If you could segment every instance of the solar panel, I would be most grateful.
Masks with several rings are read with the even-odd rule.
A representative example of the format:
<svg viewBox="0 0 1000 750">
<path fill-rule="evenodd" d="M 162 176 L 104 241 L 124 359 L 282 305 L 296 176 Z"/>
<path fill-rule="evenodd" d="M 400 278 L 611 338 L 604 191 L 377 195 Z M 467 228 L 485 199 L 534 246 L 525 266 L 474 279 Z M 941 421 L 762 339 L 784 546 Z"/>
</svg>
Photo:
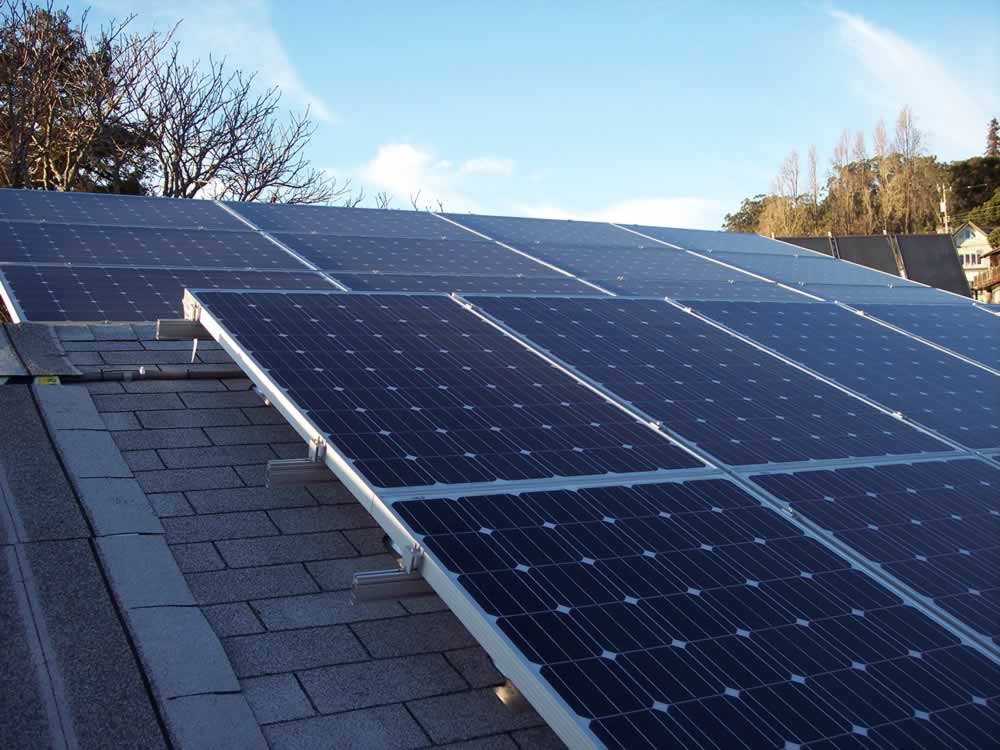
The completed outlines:
<svg viewBox="0 0 1000 750">
<path fill-rule="evenodd" d="M 1000 317 L 988 314 L 972 305 L 882 304 L 858 304 L 866 313 L 930 341 L 983 363 L 996 369 L 1000 369 Z"/>
<path fill-rule="evenodd" d="M 383 488 L 642 472 L 701 466 L 697 459 L 446 297 L 325 293 L 290 294 L 201 292 L 196 299 L 312 423 L 372 485 Z"/>
<path fill-rule="evenodd" d="M 663 247 L 660 244 L 609 224 L 597 222 L 491 216 L 468 214 L 446 214 L 446 217 L 470 229 L 528 252 L 533 252 L 532 248 L 538 245 L 571 245 L 580 247 L 597 246 L 608 248 L 624 248 Z"/>
<path fill-rule="evenodd" d="M 951 235 L 947 234 L 933 234 L 931 235 L 897 235 L 897 240 L 908 278 L 964 296 L 969 296 L 969 283 L 962 269 Z"/>
<path fill-rule="evenodd" d="M 207 267 L 306 270 L 305 265 L 256 232 L 100 226 L 12 222 L 0 221 L 0 262 L 54 263 L 162 267 Z"/>
<path fill-rule="evenodd" d="M 747 254 L 780 254 L 803 255 L 803 249 L 785 243 L 754 234 L 646 226 L 642 225 L 630 225 L 629 228 L 648 236 L 661 240 L 685 249 L 702 252 L 719 252 Z"/>
<path fill-rule="evenodd" d="M 541 276 L 559 276 L 558 272 L 490 241 L 481 240 L 466 232 L 467 239 L 453 240 L 410 238 L 274 233 L 276 238 L 322 270 L 363 272 L 444 274 L 514 276 L 518 275 Z M 436 220 L 441 225 L 448 226 L 444 221 Z"/>
<path fill-rule="evenodd" d="M 476 602 L 474 631 L 498 630 L 529 667 L 523 672 L 548 684 L 590 743 L 615 749 L 846 746 L 855 740 L 899 748 L 915 737 L 921 746 L 981 744 L 994 729 L 991 706 L 1000 690 L 1000 669 L 977 651 L 960 645 L 956 637 L 728 481 L 710 480 L 399 501 L 391 505 L 429 555 L 449 572 L 449 581 Z"/>
<path fill-rule="evenodd" d="M 790 505 L 794 511 L 834 534 L 840 540 L 1000 645 L 1000 469 L 984 461 L 971 460 L 941 461 L 756 476 L 752 480 Z"/>
<path fill-rule="evenodd" d="M 774 280 L 790 284 L 862 284 L 883 285 L 890 282 L 900 286 L 913 286 L 914 284 L 903 279 L 891 279 L 870 269 L 817 254 L 793 256 L 722 252 L 713 252 L 711 257 L 734 265 Z"/>
<path fill-rule="evenodd" d="M 783 242 L 791 244 L 830 256 L 833 255 L 832 245 L 829 237 L 782 237 L 777 239 Z"/>
<path fill-rule="evenodd" d="M 385 274 L 377 273 L 361 274 L 336 272 L 336 279 L 352 290 L 368 291 L 444 293 L 458 292 L 498 294 L 585 295 L 595 295 L 601 293 L 576 279 L 565 276 L 542 277 L 532 276 L 479 276 L 404 274 Z"/>
<path fill-rule="evenodd" d="M 968 304 L 968 300 L 929 287 L 914 285 L 901 286 L 893 283 L 889 285 L 882 284 L 878 285 L 818 284 L 803 284 L 799 286 L 802 290 L 821 297 L 829 301 L 854 305 L 862 303 L 879 303 L 908 304 L 915 303 L 938 304 Z"/>
<path fill-rule="evenodd" d="M 18 221 L 126 227 L 196 228 L 209 230 L 246 229 L 245 225 L 211 201 L 201 200 L 162 198 L 71 192 L 32 190 L 0 189 L 0 218 L 11 221 Z"/>
<path fill-rule="evenodd" d="M 332 285 L 319 274 L 308 272 L 278 272 L 163 269 L 112 268 L 11 265 L 0 265 L 0 277 L 4 277 L 24 320 L 53 322 L 74 321 L 101 321 L 138 322 L 177 317 L 183 314 L 181 303 L 185 288 L 330 289 Z"/>
<path fill-rule="evenodd" d="M 393 210 L 259 203 L 227 203 L 229 207 L 264 231 L 300 234 L 316 234 L 361 237 L 468 240 L 474 235 L 425 211 Z"/>
<path fill-rule="evenodd" d="M 664 302 L 617 298 L 493 298 L 472 296 L 469 300 L 519 333 L 721 461 L 734 466 L 863 456 L 896 455 L 947 450 L 948 446 Z M 793 317 L 813 304 L 757 303 L 774 305 Z"/>
<path fill-rule="evenodd" d="M 1000 446 L 1000 405 L 996 398 L 998 379 L 993 374 L 835 305 L 825 304 L 788 306 L 780 303 L 730 303 L 709 301 L 694 304 L 698 311 L 808 367 L 970 448 L 988 448 Z"/>
<path fill-rule="evenodd" d="M 890 243 L 890 238 L 886 235 L 864 235 L 862 236 L 837 236 L 835 240 L 840 258 L 849 261 L 890 274 L 894 276 L 899 276 L 899 271 L 894 252 Z"/>
<path fill-rule="evenodd" d="M 668 297 L 678 300 L 704 300 L 708 299 L 727 300 L 809 302 L 809 298 L 771 282 L 757 281 L 751 277 L 739 275 L 749 281 L 735 279 L 710 281 L 706 280 L 665 279 L 651 278 L 647 279 L 631 277 L 591 280 L 597 285 L 623 296 Z"/>
</svg>

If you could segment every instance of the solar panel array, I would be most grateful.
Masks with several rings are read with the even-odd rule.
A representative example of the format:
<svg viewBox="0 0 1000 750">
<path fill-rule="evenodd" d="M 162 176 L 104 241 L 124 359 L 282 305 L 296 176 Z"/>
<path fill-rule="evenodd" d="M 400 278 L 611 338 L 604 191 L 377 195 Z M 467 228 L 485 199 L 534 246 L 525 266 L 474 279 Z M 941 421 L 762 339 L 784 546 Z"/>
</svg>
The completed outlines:
<svg viewBox="0 0 1000 750">
<path fill-rule="evenodd" d="M 639 226 L 413 212 L 205 202 L 0 191 L 0 290 L 18 318 L 40 320 L 135 320 L 177 315 L 182 288 L 192 289 L 202 322 L 306 439 L 323 441 L 326 461 L 400 545 L 419 544 L 427 579 L 566 742 L 575 747 L 991 747 L 1000 731 L 1000 530 L 996 318 L 956 296 L 759 236 Z"/>
</svg>

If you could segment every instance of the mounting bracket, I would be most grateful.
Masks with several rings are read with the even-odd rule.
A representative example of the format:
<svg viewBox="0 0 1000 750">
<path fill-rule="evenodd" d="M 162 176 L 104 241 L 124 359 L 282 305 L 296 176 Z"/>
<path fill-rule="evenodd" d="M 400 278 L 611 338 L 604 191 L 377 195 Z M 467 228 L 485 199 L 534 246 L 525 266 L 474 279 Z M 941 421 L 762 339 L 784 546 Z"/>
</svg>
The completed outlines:
<svg viewBox="0 0 1000 750">
<path fill-rule="evenodd" d="M 419 547 L 414 544 L 405 549 L 397 562 L 399 568 L 379 571 L 362 572 L 354 574 L 352 582 L 352 603 L 415 597 L 433 594 L 433 590 L 423 578 L 419 570 L 423 554 Z"/>
</svg>

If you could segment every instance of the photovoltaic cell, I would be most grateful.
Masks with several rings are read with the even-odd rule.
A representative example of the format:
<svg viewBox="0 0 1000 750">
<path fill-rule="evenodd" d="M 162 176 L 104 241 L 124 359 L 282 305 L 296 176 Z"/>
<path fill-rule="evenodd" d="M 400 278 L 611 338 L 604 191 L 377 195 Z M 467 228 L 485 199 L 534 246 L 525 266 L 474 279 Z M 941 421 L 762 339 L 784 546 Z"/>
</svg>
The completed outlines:
<svg viewBox="0 0 1000 750">
<path fill-rule="evenodd" d="M 835 305 L 825 304 L 788 306 L 780 303 L 729 303 L 708 301 L 693 305 L 699 312 L 816 371 L 971 448 L 1000 447 L 1000 405 L 996 397 L 999 382 L 997 376 Z"/>
<path fill-rule="evenodd" d="M 899 270 L 891 244 L 890 239 L 887 235 L 839 236 L 835 238 L 840 258 L 849 261 L 890 274 L 894 276 L 899 276 Z"/>
<path fill-rule="evenodd" d="M 446 297 L 338 294 L 207 293 L 197 294 L 201 303 L 342 454 L 376 487 L 393 487 L 640 472 L 699 466 L 703 464 Z"/>
<path fill-rule="evenodd" d="M 738 274 L 749 281 L 736 280 L 696 281 L 649 278 L 597 279 L 592 282 L 621 296 L 670 297 L 677 300 L 703 300 L 707 299 L 726 300 L 810 302 L 809 298 L 773 283 L 754 280 L 750 277 Z"/>
<path fill-rule="evenodd" d="M 318 274 L 308 272 L 198 271 L 179 269 L 145 269 L 0 265 L 0 272 L 6 279 L 27 320 L 52 322 L 81 321 L 141 322 L 182 316 L 182 296 L 185 288 L 330 289 L 332 285 Z"/>
<path fill-rule="evenodd" d="M 554 277 L 561 275 L 552 269 L 492 242 L 479 239 L 466 232 L 466 239 L 452 240 L 409 238 L 275 233 L 275 237 L 322 270 L 389 273 L 462 274 Z M 436 220 L 440 225 L 449 226 L 444 222 Z"/>
<path fill-rule="evenodd" d="M 666 303 L 622 298 L 550 299 L 468 297 L 474 304 L 618 395 L 723 462 L 734 466 L 864 456 L 893 455 L 948 450 L 948 446 Z M 793 317 L 813 305 L 771 303 Z"/>
<path fill-rule="evenodd" d="M 744 253 L 714 252 L 712 257 L 774 280 L 790 284 L 861 284 L 884 285 L 889 282 L 901 286 L 913 286 L 913 283 L 902 279 L 891 279 L 870 269 L 817 254 L 803 255 L 769 255 Z"/>
<path fill-rule="evenodd" d="M 978 460 L 956 460 L 755 476 L 753 481 L 776 496 L 789 502 L 794 511 L 833 533 L 836 537 L 975 629 L 1000 643 L 1000 469 Z"/>
<path fill-rule="evenodd" d="M 986 313 L 970 304 L 949 305 L 903 304 L 858 304 L 856 306 L 873 316 L 930 341 L 983 363 L 996 369 L 1000 369 L 1000 317 Z"/>
<path fill-rule="evenodd" d="M 425 239 L 442 239 L 467 240 L 475 236 L 425 211 L 393 210 L 259 203 L 228 203 L 229 207 L 264 231 L 300 234 L 318 234 L 342 236 Z"/>
<path fill-rule="evenodd" d="M 306 266 L 256 232 L 124 227 L 8 222 L 0 221 L 0 262 L 53 263 L 166 267 L 203 267 L 308 270 Z"/>
<path fill-rule="evenodd" d="M 889 747 L 988 744 L 994 730 L 1000 668 L 864 574 L 727 480 L 695 481 L 395 502 L 392 507 L 454 579 L 601 743 L 612 749 L 776 747 L 849 747 L 854 741 Z"/>
<path fill-rule="evenodd" d="M 528 294 L 548 295 L 553 294 L 586 295 L 600 295 L 597 290 L 571 277 L 561 276 L 546 277 L 528 276 L 515 277 L 507 276 L 467 276 L 407 274 L 358 274 L 337 272 L 336 279 L 352 290 L 367 291 L 447 293 Z"/>
<path fill-rule="evenodd" d="M 82 225 L 89 224 L 93 225 L 203 229 L 207 230 L 246 229 L 245 225 L 211 201 L 201 200 L 144 197 L 89 193 L 30 190 L 0 189 L 0 217 L 6 220 Z"/>
<path fill-rule="evenodd" d="M 800 248 L 755 234 L 657 227 L 638 225 L 631 225 L 630 228 L 649 236 L 689 250 L 716 253 L 721 252 L 747 254 L 783 254 L 800 255 L 807 254 Z"/>
<path fill-rule="evenodd" d="M 606 248 L 624 248 L 663 247 L 660 244 L 609 224 L 596 222 L 508 217 L 467 214 L 443 214 L 448 218 L 464 226 L 527 252 L 533 252 L 531 248 L 540 245 L 570 245 L 580 247 L 598 246 Z"/>
<path fill-rule="evenodd" d="M 832 256 L 833 254 L 831 242 L 829 237 L 783 237 L 777 238 L 783 242 L 799 246 L 812 251 L 821 253 L 825 255 Z"/>
<path fill-rule="evenodd" d="M 968 300 L 929 287 L 914 285 L 903 286 L 894 284 L 886 285 L 804 284 L 799 287 L 804 291 L 814 294 L 832 302 L 841 302 L 852 305 L 859 305 L 862 303 L 921 304 L 968 304 Z"/>
</svg>

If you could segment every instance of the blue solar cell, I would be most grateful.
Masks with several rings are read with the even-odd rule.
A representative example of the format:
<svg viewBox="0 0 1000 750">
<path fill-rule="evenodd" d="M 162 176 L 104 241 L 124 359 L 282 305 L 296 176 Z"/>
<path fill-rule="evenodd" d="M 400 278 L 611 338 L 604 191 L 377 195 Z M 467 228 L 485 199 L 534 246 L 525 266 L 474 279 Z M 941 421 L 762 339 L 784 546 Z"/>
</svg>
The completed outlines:
<svg viewBox="0 0 1000 750">
<path fill-rule="evenodd" d="M 854 305 L 866 313 L 914 334 L 992 367 L 1000 369 L 1000 317 L 985 312 L 970 304 L 950 305 L 904 304 L 861 304 Z"/>
<path fill-rule="evenodd" d="M 0 214 L 5 220 L 114 226 L 216 229 L 246 229 L 244 224 L 211 201 L 186 199 L 154 198 L 73 192 L 0 189 Z"/>
<path fill-rule="evenodd" d="M 198 295 L 199 302 L 225 327 L 311 421 L 374 486 L 392 487 L 590 475 L 701 466 L 701 462 L 445 297 L 343 294 L 206 293 Z"/>
<path fill-rule="evenodd" d="M 898 722 L 939 711 L 977 708 L 1000 694 L 1000 669 L 837 555 L 727 480 L 708 479 L 685 482 L 399 501 L 391 507 L 413 531 L 425 551 L 446 568 L 600 742 L 611 748 L 771 746 L 777 748 L 867 734 L 880 737 Z M 990 732 L 990 721 L 972 714 L 956 738 Z"/>
<path fill-rule="evenodd" d="M 0 221 L 0 262 L 52 263 L 162 267 L 198 267 L 308 270 L 305 265 L 257 233 L 249 231 L 215 231 L 29 223 Z"/>
<path fill-rule="evenodd" d="M 670 297 L 677 300 L 697 300 L 764 301 L 811 302 L 809 298 L 773 283 L 755 280 L 738 272 L 729 275 L 749 279 L 744 281 L 733 278 L 726 280 L 707 281 L 651 278 L 589 279 L 594 283 L 621 296 L 641 296 Z"/>
<path fill-rule="evenodd" d="M 392 210 L 260 203 L 228 203 L 229 207 L 261 229 L 267 231 L 300 234 L 319 234 L 343 236 L 366 237 L 467 240 L 475 237 L 468 232 L 425 211 Z"/>
<path fill-rule="evenodd" d="M 185 288 L 314 289 L 330 289 L 332 285 L 318 274 L 309 272 L 197 271 L 178 269 L 139 269 L 0 265 L 0 272 L 6 279 L 27 320 L 38 321 L 101 321 L 134 322 L 180 317 L 183 313 L 181 302 Z"/>
<path fill-rule="evenodd" d="M 630 228 L 656 239 L 693 251 L 720 253 L 801 255 L 812 257 L 824 257 L 819 254 L 800 247 L 754 234 L 632 225 Z"/>
<path fill-rule="evenodd" d="M 919 304 L 954 304 L 965 305 L 969 304 L 969 300 L 935 289 L 918 285 L 902 286 L 892 283 L 879 285 L 863 284 L 859 285 L 837 284 L 803 284 L 800 288 L 804 291 L 821 297 L 828 301 L 856 305 L 863 303 Z"/>
<path fill-rule="evenodd" d="M 741 465 L 861 456 L 894 455 L 949 449 L 946 445 L 757 349 L 663 302 L 608 298 L 582 299 L 468 298 L 498 319 L 725 463 Z M 770 303 L 792 315 L 813 304 Z"/>
<path fill-rule="evenodd" d="M 443 214 L 452 220 L 468 228 L 526 251 L 538 245 L 571 245 L 579 247 L 599 246 L 607 248 L 623 248 L 664 247 L 660 244 L 607 223 L 595 222 L 525 218 L 463 214 Z"/>
<path fill-rule="evenodd" d="M 797 513 L 833 533 L 838 539 L 978 630 L 1000 643 L 1000 469 L 987 463 L 970 459 L 754 476 L 752 481 L 790 504 Z"/>
<path fill-rule="evenodd" d="M 693 304 L 697 310 L 766 346 L 914 420 L 972 448 L 1000 447 L 1000 405 L 996 397 L 998 382 L 995 375 L 835 305 L 827 304 L 789 306 L 779 303 L 729 303 L 708 301 Z"/>
<path fill-rule="evenodd" d="M 712 252 L 710 257 L 726 262 L 773 280 L 791 284 L 859 284 L 882 285 L 889 283 L 900 286 L 916 286 L 913 282 L 891 277 L 873 270 L 818 254 L 783 255 L 718 252 Z"/>
<path fill-rule="evenodd" d="M 403 274 L 354 274 L 336 272 L 336 279 L 352 290 L 441 293 L 540 294 L 596 295 L 601 293 L 593 288 L 573 278 L 564 276 L 545 277 L 527 276 L 516 277 L 506 276 L 470 276 Z"/>
<path fill-rule="evenodd" d="M 276 238 L 323 270 L 385 273 L 468 274 L 553 277 L 561 275 L 552 269 L 492 242 L 479 239 L 467 233 L 467 239 L 457 240 L 339 236 L 331 235 L 274 233 Z"/>
</svg>

